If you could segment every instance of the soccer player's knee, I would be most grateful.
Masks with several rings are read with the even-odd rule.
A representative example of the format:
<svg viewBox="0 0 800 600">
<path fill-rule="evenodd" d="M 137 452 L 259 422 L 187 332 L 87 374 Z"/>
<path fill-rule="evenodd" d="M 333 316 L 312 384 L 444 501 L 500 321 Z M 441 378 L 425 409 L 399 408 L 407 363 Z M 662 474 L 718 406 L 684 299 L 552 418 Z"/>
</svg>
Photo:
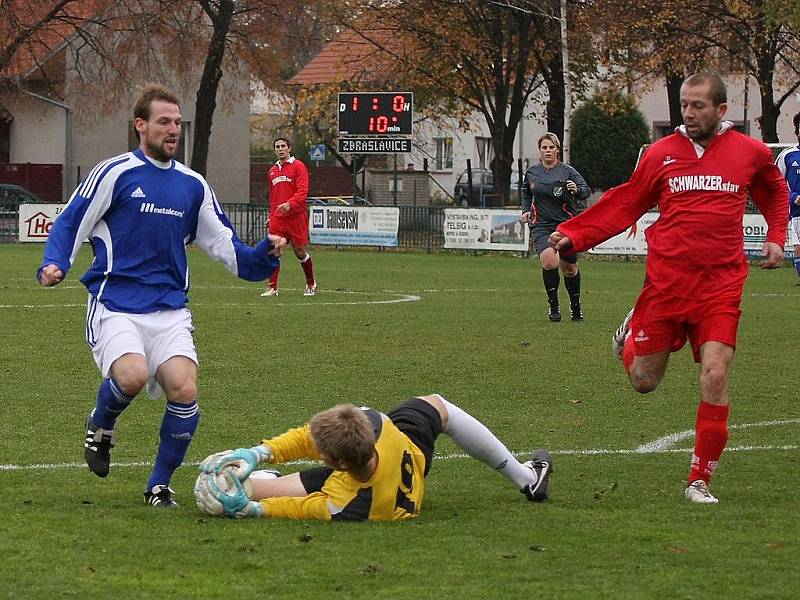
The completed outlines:
<svg viewBox="0 0 800 600">
<path fill-rule="evenodd" d="M 442 421 L 442 425 L 446 430 L 449 414 L 445 402 L 443 402 L 443 397 L 437 394 L 431 394 L 433 395 L 422 396 L 418 397 L 422 400 L 432 405 L 438 412 Z"/>
<path fill-rule="evenodd" d="M 701 382 L 704 388 L 724 388 L 727 384 L 728 375 L 727 372 L 727 368 L 722 364 L 711 364 L 709 365 L 704 365 L 701 374 Z"/>
<path fill-rule="evenodd" d="M 132 364 L 124 367 L 115 369 L 113 375 L 114 379 L 121 390 L 128 396 L 136 396 L 144 387 L 148 381 L 149 375 L 146 366 L 136 365 Z"/>
<path fill-rule="evenodd" d="M 172 389 L 170 395 L 170 400 L 174 402 L 185 404 L 189 404 L 196 400 L 198 391 L 196 381 L 192 379 L 189 379 Z"/>
<path fill-rule="evenodd" d="M 630 375 L 630 381 L 635 391 L 642 394 L 650 393 L 658 387 L 659 381 L 657 378 L 651 377 L 646 375 L 642 375 L 631 372 Z"/>
</svg>

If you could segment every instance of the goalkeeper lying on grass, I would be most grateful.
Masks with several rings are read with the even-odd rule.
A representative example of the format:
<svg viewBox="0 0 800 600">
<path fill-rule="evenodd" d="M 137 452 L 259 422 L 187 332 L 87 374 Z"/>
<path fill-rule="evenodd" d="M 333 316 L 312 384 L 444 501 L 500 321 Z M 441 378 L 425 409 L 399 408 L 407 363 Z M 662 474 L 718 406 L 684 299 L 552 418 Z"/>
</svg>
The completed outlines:
<svg viewBox="0 0 800 600">
<path fill-rule="evenodd" d="M 430 468 L 436 437 L 443 432 L 468 454 L 498 471 L 513 482 L 530 501 L 541 502 L 548 498 L 548 481 L 553 465 L 547 450 L 536 450 L 529 461 L 522 463 L 479 421 L 437 394 L 412 399 L 402 403 L 385 415 L 374 410 L 347 405 L 339 405 L 315 415 L 308 424 L 263 441 L 261 445 L 213 454 L 202 463 L 194 491 L 198 508 L 209 515 L 235 517 L 263 517 L 330 520 L 400 520 L 419 516 L 424 494 L 424 479 Z M 275 471 L 255 471 L 258 463 L 280 463 L 302 458 L 321 459 L 324 465 L 277 478 Z"/>
</svg>

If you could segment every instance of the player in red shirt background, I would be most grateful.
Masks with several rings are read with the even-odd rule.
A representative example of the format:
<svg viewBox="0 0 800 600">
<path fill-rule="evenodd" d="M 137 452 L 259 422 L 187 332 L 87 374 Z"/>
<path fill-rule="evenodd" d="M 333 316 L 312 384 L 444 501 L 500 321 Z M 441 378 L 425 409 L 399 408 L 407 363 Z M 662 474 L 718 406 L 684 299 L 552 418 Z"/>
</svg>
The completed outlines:
<svg viewBox="0 0 800 600">
<path fill-rule="evenodd" d="M 283 236 L 290 244 L 303 269 L 306 280 L 305 296 L 314 296 L 317 286 L 314 276 L 312 259 L 306 248 L 309 243 L 309 236 L 307 206 L 308 182 L 308 170 L 302 162 L 291 155 L 291 144 L 287 138 L 279 137 L 274 140 L 273 146 L 279 160 L 268 171 L 269 208 L 268 225 L 269 234 Z M 280 268 L 276 268 L 269 277 L 267 289 L 261 297 L 278 296 L 277 282 Z"/>
<path fill-rule="evenodd" d="M 636 304 L 614 336 L 614 347 L 636 391 L 646 393 L 655 390 L 665 373 L 671 352 L 679 350 L 689 338 L 695 359 L 701 365 L 699 380 L 701 398 L 696 417 L 694 450 L 685 495 L 692 502 L 717 503 L 707 487 L 728 440 L 729 397 L 728 390 L 729 371 L 735 349 L 741 297 L 748 269 L 743 243 L 742 221 L 748 192 L 765 218 L 769 229 L 762 251 L 764 269 L 781 267 L 788 217 L 788 190 L 765 144 L 731 129 L 734 124 L 723 120 L 727 109 L 727 88 L 720 77 L 712 73 L 698 73 L 686 79 L 680 89 L 683 124 L 675 133 L 651 144 L 628 182 L 607 192 L 594 206 L 559 226 L 549 241 L 559 253 L 581 252 L 631 227 L 645 212 L 658 205 L 660 218 L 645 231 L 648 245 L 645 283 Z"/>
</svg>

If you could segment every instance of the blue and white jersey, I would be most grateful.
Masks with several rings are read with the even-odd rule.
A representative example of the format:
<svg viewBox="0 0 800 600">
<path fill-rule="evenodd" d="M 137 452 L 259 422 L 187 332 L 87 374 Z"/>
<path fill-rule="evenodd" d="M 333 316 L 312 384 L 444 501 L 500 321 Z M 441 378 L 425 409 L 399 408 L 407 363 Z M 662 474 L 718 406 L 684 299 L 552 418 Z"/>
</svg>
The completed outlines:
<svg viewBox="0 0 800 600">
<path fill-rule="evenodd" d="M 90 293 L 110 309 L 118 312 L 147 313 L 165 309 L 179 309 L 186 305 L 189 286 L 189 272 L 185 246 L 193 242 L 239 277 L 252 281 L 264 281 L 279 264 L 279 260 L 268 254 L 272 244 L 266 238 L 253 248 L 240 241 L 204 178 L 179 162 L 162 163 L 149 159 L 138 149 L 99 163 L 72 195 L 67 206 L 54 222 L 45 247 L 41 268 L 49 264 L 56 264 L 66 276 L 84 240 L 88 238 L 93 248 L 94 260 L 81 280 Z"/>
<path fill-rule="evenodd" d="M 797 203 L 800 196 L 800 145 L 783 150 L 778 156 L 775 163 L 781 173 L 785 178 L 789 187 L 790 197 L 790 217 L 800 217 L 800 205 Z"/>
</svg>

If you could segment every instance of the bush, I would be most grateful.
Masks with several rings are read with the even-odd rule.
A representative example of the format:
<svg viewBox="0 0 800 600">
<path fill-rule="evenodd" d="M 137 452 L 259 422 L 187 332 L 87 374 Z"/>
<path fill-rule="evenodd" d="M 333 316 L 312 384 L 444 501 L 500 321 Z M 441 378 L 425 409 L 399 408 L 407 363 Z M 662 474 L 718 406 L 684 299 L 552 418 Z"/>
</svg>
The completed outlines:
<svg viewBox="0 0 800 600">
<path fill-rule="evenodd" d="M 581 174 L 591 188 L 605 190 L 625 182 L 633 172 L 640 147 L 650 141 L 649 131 L 643 115 L 628 97 L 612 92 L 597 95 L 577 110 L 573 116 L 571 131 L 571 149 L 570 162 Z"/>
</svg>

